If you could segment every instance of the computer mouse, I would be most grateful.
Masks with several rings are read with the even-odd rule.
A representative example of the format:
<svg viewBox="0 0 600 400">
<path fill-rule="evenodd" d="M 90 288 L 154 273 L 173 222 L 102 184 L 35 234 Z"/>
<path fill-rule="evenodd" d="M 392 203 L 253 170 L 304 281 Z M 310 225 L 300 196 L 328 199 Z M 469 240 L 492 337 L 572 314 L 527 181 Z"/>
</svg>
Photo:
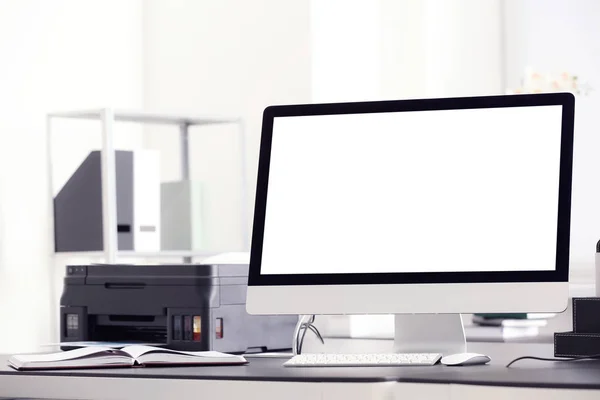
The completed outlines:
<svg viewBox="0 0 600 400">
<path fill-rule="evenodd" d="M 482 365 L 487 363 L 491 361 L 490 357 L 482 354 L 474 353 L 458 353 L 456 354 L 448 355 L 441 358 L 440 362 L 444 365 L 449 366 L 457 366 L 478 365 Z"/>
</svg>

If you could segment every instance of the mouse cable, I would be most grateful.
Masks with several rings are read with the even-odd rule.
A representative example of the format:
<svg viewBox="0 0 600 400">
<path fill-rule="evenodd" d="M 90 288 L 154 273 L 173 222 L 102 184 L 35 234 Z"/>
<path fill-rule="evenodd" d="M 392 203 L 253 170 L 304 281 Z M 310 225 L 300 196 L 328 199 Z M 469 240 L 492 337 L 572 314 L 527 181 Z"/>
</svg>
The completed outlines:
<svg viewBox="0 0 600 400">
<path fill-rule="evenodd" d="M 551 358 L 531 356 L 525 356 L 519 357 L 509 362 L 506 366 L 506 368 L 510 367 L 513 364 L 518 361 L 528 359 L 542 361 L 556 361 L 563 362 L 574 361 L 585 360 L 598 359 L 600 358 L 600 354 L 593 354 L 595 355 L 581 356 L 569 358 Z"/>
</svg>

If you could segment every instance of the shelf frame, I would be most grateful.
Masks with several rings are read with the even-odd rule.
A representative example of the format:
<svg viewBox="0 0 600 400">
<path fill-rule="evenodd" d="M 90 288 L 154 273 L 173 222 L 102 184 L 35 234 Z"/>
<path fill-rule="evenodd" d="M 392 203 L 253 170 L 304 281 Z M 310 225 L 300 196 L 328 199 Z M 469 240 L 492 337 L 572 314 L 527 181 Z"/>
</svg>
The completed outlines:
<svg viewBox="0 0 600 400">
<path fill-rule="evenodd" d="M 110 108 L 98 108 L 96 109 L 60 111 L 47 114 L 46 119 L 46 132 L 48 163 L 50 209 L 53 210 L 52 145 L 52 123 L 54 119 L 71 119 L 96 120 L 101 123 L 101 136 L 102 140 L 101 157 L 102 202 L 103 212 L 103 236 L 104 248 L 102 252 L 55 252 L 55 254 L 74 255 L 87 255 L 96 257 L 102 254 L 107 264 L 116 263 L 117 257 L 183 257 L 185 262 L 191 262 L 192 257 L 199 256 L 209 256 L 215 254 L 210 252 L 178 251 L 141 252 L 131 251 L 119 251 L 117 237 L 116 188 L 116 173 L 113 134 L 113 126 L 115 122 L 131 122 L 145 124 L 156 124 L 177 126 L 179 130 L 181 159 L 181 176 L 183 180 L 189 179 L 190 175 L 189 140 L 189 129 L 193 126 L 204 126 L 220 124 L 238 124 L 240 162 L 241 200 L 240 212 L 242 241 L 245 251 L 248 251 L 250 235 L 248 221 L 249 214 L 248 207 L 248 194 L 246 166 L 246 146 L 245 127 L 241 117 L 196 116 L 169 114 L 140 111 L 117 110 Z M 50 225 L 52 245 L 54 249 L 54 221 Z"/>
</svg>

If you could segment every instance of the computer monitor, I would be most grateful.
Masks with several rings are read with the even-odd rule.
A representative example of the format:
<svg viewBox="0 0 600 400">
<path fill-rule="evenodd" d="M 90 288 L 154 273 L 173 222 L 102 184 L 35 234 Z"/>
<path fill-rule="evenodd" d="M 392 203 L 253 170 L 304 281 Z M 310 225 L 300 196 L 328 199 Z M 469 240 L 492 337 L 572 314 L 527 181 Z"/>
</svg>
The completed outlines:
<svg viewBox="0 0 600 400">
<path fill-rule="evenodd" d="M 565 310 L 568 299 L 568 280 L 574 112 L 574 96 L 568 93 L 345 103 L 270 106 L 264 110 L 246 308 L 251 314 L 396 314 L 396 346 L 401 350 L 457 352 L 464 348 L 464 334 L 459 313 L 556 312 Z"/>
</svg>

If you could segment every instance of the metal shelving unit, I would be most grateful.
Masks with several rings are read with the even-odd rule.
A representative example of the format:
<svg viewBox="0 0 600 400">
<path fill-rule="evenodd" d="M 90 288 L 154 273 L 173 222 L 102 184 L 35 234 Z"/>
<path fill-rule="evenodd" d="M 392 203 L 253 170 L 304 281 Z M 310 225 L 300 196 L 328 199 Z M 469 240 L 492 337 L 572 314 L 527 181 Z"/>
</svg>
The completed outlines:
<svg viewBox="0 0 600 400">
<path fill-rule="evenodd" d="M 151 257 L 182 257 L 188 259 L 195 256 L 210 256 L 210 252 L 176 251 L 142 252 L 130 251 L 119 251 L 117 241 L 116 188 L 115 163 L 115 155 L 113 143 L 113 124 L 118 121 L 152 124 L 172 125 L 179 128 L 181 159 L 181 173 L 182 179 L 189 179 L 190 172 L 189 151 L 189 128 L 193 126 L 203 126 L 219 124 L 238 124 L 241 164 L 241 187 L 242 199 L 240 213 L 242 241 L 245 249 L 249 249 L 248 204 L 246 165 L 246 144 L 243 120 L 238 117 L 214 117 L 204 116 L 196 117 L 184 115 L 161 114 L 138 111 L 115 110 L 111 108 L 96 109 L 55 112 L 47 115 L 47 145 L 50 200 L 53 201 L 52 168 L 52 121 L 57 118 L 95 120 L 101 123 L 101 136 L 102 140 L 101 161 L 103 224 L 103 232 L 104 250 L 100 252 L 95 251 L 67 253 L 63 252 L 55 254 L 92 257 L 104 257 L 106 263 L 115 263 L 117 257 L 138 257 L 142 258 Z M 52 229 L 51 236 L 53 241 L 54 233 Z"/>
</svg>

